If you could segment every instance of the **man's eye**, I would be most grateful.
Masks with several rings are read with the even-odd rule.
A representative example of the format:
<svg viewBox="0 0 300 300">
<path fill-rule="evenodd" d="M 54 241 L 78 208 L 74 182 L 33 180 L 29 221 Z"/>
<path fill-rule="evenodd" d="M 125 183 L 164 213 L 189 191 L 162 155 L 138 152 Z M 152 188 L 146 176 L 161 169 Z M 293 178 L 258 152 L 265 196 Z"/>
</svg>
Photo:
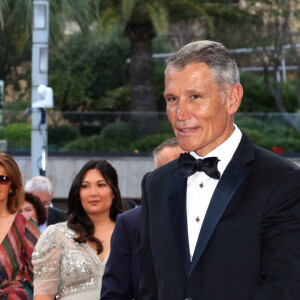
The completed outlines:
<svg viewBox="0 0 300 300">
<path fill-rule="evenodd" d="M 199 98 L 201 96 L 197 95 L 192 95 L 192 98 L 195 99 Z"/>
<path fill-rule="evenodd" d="M 177 100 L 178 98 L 174 96 L 175 97 L 171 97 L 167 98 L 167 102 L 173 102 Z"/>
</svg>

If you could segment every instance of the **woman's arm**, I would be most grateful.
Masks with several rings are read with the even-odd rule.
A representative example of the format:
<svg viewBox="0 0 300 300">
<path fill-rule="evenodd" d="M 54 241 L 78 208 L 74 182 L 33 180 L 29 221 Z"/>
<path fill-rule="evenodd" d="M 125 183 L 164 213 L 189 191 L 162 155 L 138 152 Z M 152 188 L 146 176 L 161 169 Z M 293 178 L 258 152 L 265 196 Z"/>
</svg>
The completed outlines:
<svg viewBox="0 0 300 300">
<path fill-rule="evenodd" d="M 39 239 L 36 245 L 32 256 L 32 260 L 34 277 L 33 286 L 34 284 L 34 296 L 45 297 L 50 297 L 48 298 L 39 298 L 42 299 L 54 299 L 58 291 L 60 274 L 61 250 L 59 239 L 58 235 L 59 233 L 55 225 L 49 225 L 46 229 L 42 234 Z"/>
<path fill-rule="evenodd" d="M 27 274 L 24 275 L 30 280 L 30 282 L 32 286 L 33 276 L 33 268 L 31 260 L 32 260 L 32 254 L 34 250 L 34 248 L 40 235 L 38 228 L 35 222 L 31 219 L 29 220 L 28 220 L 25 226 L 25 234 L 24 232 L 25 237 L 24 246 L 23 259 L 25 263 L 26 267 Z"/>
<path fill-rule="evenodd" d="M 45 295 L 39 294 L 41 295 L 34 295 L 33 300 L 54 300 L 56 295 L 55 294 L 51 295 Z"/>
</svg>

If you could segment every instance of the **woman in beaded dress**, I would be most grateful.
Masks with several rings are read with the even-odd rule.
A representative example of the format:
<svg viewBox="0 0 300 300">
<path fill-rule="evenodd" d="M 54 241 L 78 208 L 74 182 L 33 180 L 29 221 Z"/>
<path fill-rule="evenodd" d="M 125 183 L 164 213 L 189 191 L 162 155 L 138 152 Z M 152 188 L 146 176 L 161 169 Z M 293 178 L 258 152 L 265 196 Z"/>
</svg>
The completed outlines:
<svg viewBox="0 0 300 300">
<path fill-rule="evenodd" d="M 48 226 L 41 236 L 35 248 L 32 261 L 34 268 L 34 300 L 49 299 L 57 299 L 71 300 L 82 299 L 86 300 L 99 299 L 100 295 L 103 274 L 110 250 L 110 239 L 115 226 L 116 215 L 123 211 L 124 206 L 120 195 L 116 170 L 106 160 L 91 160 L 85 164 L 76 176 L 71 187 L 68 198 L 68 221 Z"/>
<path fill-rule="evenodd" d="M 24 197 L 22 181 L 22 177 L 18 166 L 13 158 L 9 155 L 5 153 L 0 153 L 0 242 L 0 299 L 4 300 L 9 299 L 15 300 L 32 299 L 33 289 L 33 268 L 31 262 L 32 252 L 39 236 L 38 227 L 32 219 L 27 220 L 19 211 L 20 208 L 24 201 Z"/>
</svg>

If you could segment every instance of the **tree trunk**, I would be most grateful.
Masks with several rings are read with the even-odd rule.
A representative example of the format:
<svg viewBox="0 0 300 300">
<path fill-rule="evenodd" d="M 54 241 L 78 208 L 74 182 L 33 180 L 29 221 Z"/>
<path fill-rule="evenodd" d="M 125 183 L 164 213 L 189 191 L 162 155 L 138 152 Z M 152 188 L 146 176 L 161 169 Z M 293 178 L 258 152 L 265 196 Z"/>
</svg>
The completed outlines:
<svg viewBox="0 0 300 300">
<path fill-rule="evenodd" d="M 132 113 L 132 122 L 137 135 L 137 137 L 143 137 L 147 135 L 157 133 L 158 125 L 157 107 L 156 105 L 154 81 L 154 65 L 152 55 L 152 40 L 155 35 L 152 24 L 150 23 L 146 23 L 144 24 L 131 24 L 127 26 L 125 33 L 129 38 L 131 42 L 130 65 L 130 80 L 132 92 L 131 91 L 132 103 L 131 107 Z"/>
</svg>

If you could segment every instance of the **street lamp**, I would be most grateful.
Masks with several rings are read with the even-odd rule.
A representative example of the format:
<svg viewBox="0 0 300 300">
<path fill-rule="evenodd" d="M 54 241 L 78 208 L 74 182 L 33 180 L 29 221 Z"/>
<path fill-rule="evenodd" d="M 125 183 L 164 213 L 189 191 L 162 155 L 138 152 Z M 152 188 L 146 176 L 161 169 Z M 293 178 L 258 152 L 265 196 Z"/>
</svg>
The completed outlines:
<svg viewBox="0 0 300 300">
<path fill-rule="evenodd" d="M 42 86 L 47 87 L 48 83 L 48 50 L 49 28 L 49 0 L 33 0 L 33 20 L 32 43 L 32 105 L 31 136 L 31 161 L 32 177 L 40 175 L 46 176 L 46 168 L 48 147 L 47 130 L 47 122 L 46 107 L 42 106 L 46 98 L 42 94 L 38 92 L 39 87 Z M 52 102 L 53 107 L 53 93 L 51 88 Z"/>
</svg>

